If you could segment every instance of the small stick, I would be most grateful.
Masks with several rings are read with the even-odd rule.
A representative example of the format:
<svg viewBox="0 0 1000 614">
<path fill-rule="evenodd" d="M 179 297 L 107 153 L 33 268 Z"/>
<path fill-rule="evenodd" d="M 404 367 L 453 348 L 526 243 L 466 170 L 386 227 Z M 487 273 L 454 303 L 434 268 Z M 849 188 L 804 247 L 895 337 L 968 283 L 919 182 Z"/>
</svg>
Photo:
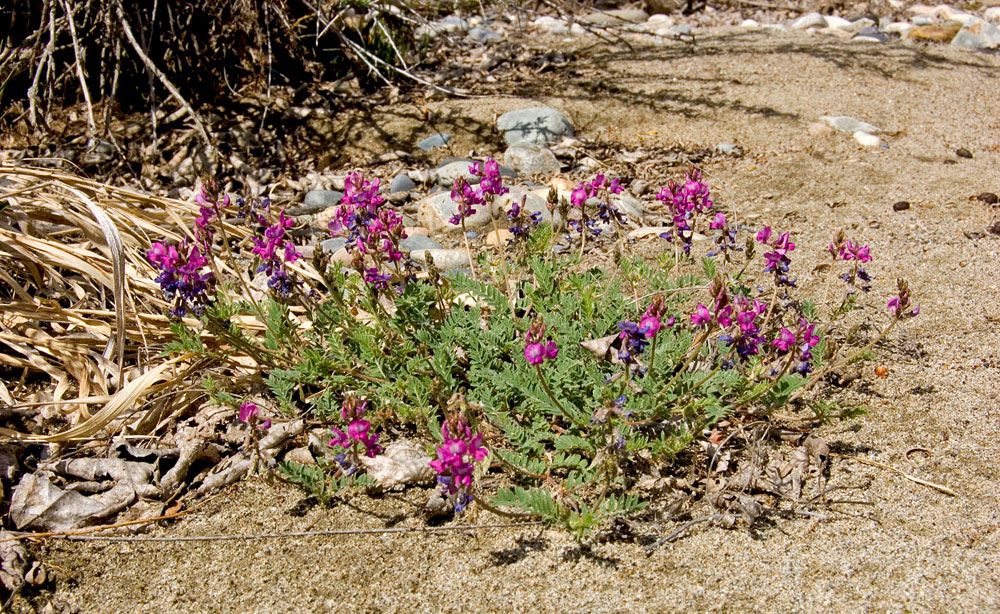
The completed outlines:
<svg viewBox="0 0 1000 614">
<path fill-rule="evenodd" d="M 206 147 L 213 148 L 212 142 L 207 130 L 199 116 L 180 92 L 167 77 L 144 52 L 141 46 L 135 37 L 126 19 L 121 2 L 117 0 L 115 6 L 123 31 L 133 49 L 146 67 L 161 83 L 191 118 Z"/>
<path fill-rule="evenodd" d="M 958 496 L 955 491 L 947 487 L 916 477 L 890 465 L 876 461 L 854 456 L 850 456 L 830 452 L 831 456 L 845 459 L 882 468 L 893 472 L 907 479 L 916 483 L 939 491 L 950 496 Z"/>
<path fill-rule="evenodd" d="M 646 547 L 647 554 L 651 554 L 656 548 L 665 543 L 675 540 L 679 535 L 692 526 L 699 523 L 707 521 L 722 519 L 725 515 L 721 514 L 712 514 L 691 520 L 685 523 L 680 527 L 666 536 L 661 538 L 652 544 Z"/>
<path fill-rule="evenodd" d="M 244 534 L 168 537 L 128 537 L 106 536 L 64 536 L 73 541 L 134 542 L 195 542 L 273 539 L 304 537 L 366 535 L 412 533 L 432 533 L 484 529 L 509 528 L 543 524 L 542 520 L 522 522 L 489 524 L 471 524 L 431 527 L 399 527 L 375 529 L 354 529 Z M 56 537 L 65 537 L 58 534 Z"/>
<path fill-rule="evenodd" d="M 196 510 L 187 510 L 155 517 L 122 522 L 109 525 L 103 525 L 76 530 L 64 531 L 58 531 L 38 533 L 25 533 L 2 539 L 0 543 L 10 541 L 18 541 L 24 539 L 67 538 L 71 538 L 84 539 L 87 534 L 123 527 L 149 523 L 177 518 L 189 514 Z"/>
</svg>

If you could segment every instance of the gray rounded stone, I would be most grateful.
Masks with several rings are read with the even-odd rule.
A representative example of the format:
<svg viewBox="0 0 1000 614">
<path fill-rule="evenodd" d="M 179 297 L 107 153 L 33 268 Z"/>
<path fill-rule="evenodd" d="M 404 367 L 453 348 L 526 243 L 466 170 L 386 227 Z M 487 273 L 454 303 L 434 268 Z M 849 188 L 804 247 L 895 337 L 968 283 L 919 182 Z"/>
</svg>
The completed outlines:
<svg viewBox="0 0 1000 614">
<path fill-rule="evenodd" d="M 467 33 L 467 37 L 474 41 L 484 43 L 498 41 L 502 39 L 501 35 L 491 30 L 485 28 L 473 27 Z"/>
<path fill-rule="evenodd" d="M 980 23 L 973 23 L 963 27 L 953 39 L 951 43 L 953 46 L 977 50 L 995 48 L 1000 46 L 1000 28 L 992 24 Z"/>
<path fill-rule="evenodd" d="M 822 28 L 827 26 L 827 22 L 823 15 L 816 12 L 813 12 L 800 17 L 790 24 L 791 29 L 796 30 L 804 30 L 810 28 Z"/>
<path fill-rule="evenodd" d="M 472 160 L 458 160 L 444 164 L 436 170 L 438 184 L 445 187 L 449 187 L 453 185 L 454 181 L 463 176 L 469 183 L 474 185 L 480 183 L 480 177 L 469 174 L 469 168 L 473 162 Z"/>
<path fill-rule="evenodd" d="M 345 246 L 347 242 L 345 238 L 341 237 L 335 237 L 324 240 L 319 244 L 324 253 L 331 254 L 335 253 Z"/>
<path fill-rule="evenodd" d="M 418 144 L 418 146 L 421 150 L 428 151 L 446 144 L 450 141 L 452 135 L 445 133 L 437 133 L 421 140 Z"/>
<path fill-rule="evenodd" d="M 551 223 L 553 220 L 553 215 L 549 210 L 545 198 L 544 198 L 522 186 L 513 186 L 508 193 L 498 197 L 495 202 L 496 214 L 505 219 L 506 211 L 512 208 L 513 202 L 521 203 L 524 199 L 524 209 L 529 217 L 531 213 L 541 213 L 540 219 L 542 223 Z M 561 220 L 557 210 L 555 216 L 556 227 L 560 225 Z"/>
<path fill-rule="evenodd" d="M 307 209 L 316 210 L 320 210 L 331 206 L 338 205 L 343 197 L 343 193 L 336 190 L 330 190 L 320 189 L 309 191 L 305 196 L 303 202 L 303 207 Z"/>
<path fill-rule="evenodd" d="M 433 249 L 440 249 L 444 246 L 423 234 L 415 234 L 409 236 L 401 241 L 399 246 L 401 250 L 411 251 Z"/>
<path fill-rule="evenodd" d="M 415 183 L 409 176 L 404 173 L 400 173 L 393 178 L 390 185 L 390 193 L 395 193 L 408 192 L 416 187 Z"/>
<path fill-rule="evenodd" d="M 433 232 L 447 231 L 454 232 L 461 231 L 461 225 L 452 225 L 449 220 L 457 213 L 457 204 L 451 200 L 450 192 L 441 192 L 432 195 L 418 202 L 418 220 L 422 226 Z M 475 213 L 465 219 L 465 226 L 466 230 L 484 227 L 491 223 L 491 215 L 485 206 L 474 206 Z"/>
<path fill-rule="evenodd" d="M 412 251 L 410 256 L 414 261 L 427 264 L 427 256 L 430 255 L 434 264 L 439 270 L 446 271 L 452 271 L 469 267 L 469 254 L 463 249 L 426 249 Z"/>
<path fill-rule="evenodd" d="M 574 130 L 572 124 L 562 113 L 550 107 L 537 107 L 506 112 L 498 118 L 496 126 L 498 131 L 504 134 L 507 145 L 524 144 L 531 144 L 544 146 L 559 139 L 564 136 L 574 136 Z"/>
<path fill-rule="evenodd" d="M 554 155 L 549 149 L 529 144 L 519 144 L 508 147 L 504 154 L 504 165 L 509 167 L 520 173 L 529 175 L 554 173 L 560 171 L 560 164 Z"/>
</svg>

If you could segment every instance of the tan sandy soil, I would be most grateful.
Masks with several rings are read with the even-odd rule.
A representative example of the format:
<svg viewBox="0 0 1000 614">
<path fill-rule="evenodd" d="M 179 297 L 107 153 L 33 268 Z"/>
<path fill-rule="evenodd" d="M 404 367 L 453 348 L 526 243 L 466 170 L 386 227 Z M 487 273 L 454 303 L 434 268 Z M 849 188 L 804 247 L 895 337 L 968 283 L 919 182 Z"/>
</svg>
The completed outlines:
<svg viewBox="0 0 1000 614">
<path fill-rule="evenodd" d="M 834 459 L 831 484 L 857 487 L 842 496 L 872 504 L 839 507 L 830 521 L 784 520 L 749 532 L 703 524 L 648 557 L 637 543 L 599 543 L 584 551 L 563 533 L 526 528 L 440 534 L 401 534 L 198 543 L 111 544 L 50 541 L 38 550 L 57 581 L 55 592 L 34 595 L 35 606 L 73 604 L 82 612 L 666 612 L 977 612 L 1000 611 L 1000 370 L 999 237 L 984 231 L 1000 214 L 969 196 L 1000 191 L 1000 56 L 959 51 L 943 46 L 870 45 L 792 34 L 775 35 L 730 31 L 700 37 L 694 49 L 679 42 L 628 51 L 603 47 L 579 50 L 573 64 L 510 84 L 507 96 L 430 103 L 438 128 L 456 133 L 453 150 L 501 151 L 489 129 L 495 113 L 545 102 L 565 111 L 584 138 L 638 145 L 737 143 L 747 151 L 745 158 L 714 157 L 703 167 L 721 205 L 757 225 L 767 223 L 796 232 L 803 280 L 837 229 L 843 228 L 873 249 L 876 293 L 889 296 L 897 276 L 908 277 L 922 313 L 877 348 L 877 363 L 888 366 L 890 377 L 879 379 L 868 369 L 854 394 L 871 408 L 869 416 L 819 431 L 836 449 L 873 458 L 957 490 L 952 498 L 881 469 Z M 289 513 L 303 496 L 292 488 L 251 480 L 211 501 L 199 512 L 150 534 L 166 536 L 423 525 L 413 506 L 428 496 L 421 488 L 376 499 L 360 495 L 330 509 L 313 508 L 300 518 Z M 805 127 L 825 114 L 853 116 L 884 128 L 888 149 L 862 150 L 849 135 L 811 136 Z M 402 107 L 376 113 L 387 140 L 370 146 L 383 152 L 413 129 L 414 108 Z M 677 172 L 652 168 L 642 172 L 662 182 Z M 894 213 L 891 204 L 904 199 L 913 206 Z M 972 151 L 973 159 L 955 158 L 958 146 Z M 19 598 L 14 608 L 29 612 L 32 606 Z M 931 452 L 906 455 L 916 446 Z M 495 520 L 481 512 L 478 523 Z"/>
</svg>

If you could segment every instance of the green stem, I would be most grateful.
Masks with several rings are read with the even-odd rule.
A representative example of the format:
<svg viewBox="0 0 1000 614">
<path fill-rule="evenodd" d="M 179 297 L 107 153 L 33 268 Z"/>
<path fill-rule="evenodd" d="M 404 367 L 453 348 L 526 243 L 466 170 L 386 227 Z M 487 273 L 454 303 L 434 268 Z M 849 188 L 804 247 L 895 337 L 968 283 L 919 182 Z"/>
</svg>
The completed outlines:
<svg viewBox="0 0 1000 614">
<path fill-rule="evenodd" d="M 471 249 L 467 231 L 466 230 L 465 218 L 462 215 L 461 220 L 461 224 L 463 236 L 469 260 L 470 270 L 470 276 L 475 280 L 475 272 L 472 254 L 471 253 Z"/>
<path fill-rule="evenodd" d="M 551 390 L 541 370 L 540 365 L 534 365 L 539 380 L 543 388 L 546 393 L 563 415 L 563 416 L 573 424 L 581 428 L 585 428 L 585 425 L 574 418 L 571 415 L 554 395 Z"/>
</svg>

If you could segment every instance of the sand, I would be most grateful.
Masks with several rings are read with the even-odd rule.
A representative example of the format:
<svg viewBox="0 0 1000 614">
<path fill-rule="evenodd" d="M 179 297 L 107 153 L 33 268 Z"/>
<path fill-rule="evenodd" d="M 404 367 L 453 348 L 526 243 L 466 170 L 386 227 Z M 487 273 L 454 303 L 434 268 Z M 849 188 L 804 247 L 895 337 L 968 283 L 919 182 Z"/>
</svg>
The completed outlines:
<svg viewBox="0 0 1000 614">
<path fill-rule="evenodd" d="M 49 589 L 16 599 L 14 612 L 52 604 L 56 611 L 105 612 L 659 612 L 931 612 L 1000 611 L 1000 401 L 998 397 L 1000 310 L 1000 237 L 986 231 L 1000 212 L 969 197 L 1000 188 L 1000 56 L 929 46 L 859 44 L 806 35 L 719 30 L 700 37 L 695 48 L 678 42 L 638 48 L 579 47 L 567 66 L 504 84 L 505 95 L 427 103 L 438 128 L 454 132 L 453 151 L 503 151 L 490 129 L 495 113 L 545 103 L 565 111 L 582 137 L 634 147 L 711 147 L 725 141 L 744 148 L 743 158 L 715 156 L 702 166 L 720 205 L 753 222 L 796 231 L 804 276 L 840 227 L 872 248 L 875 291 L 888 297 L 898 276 L 907 276 L 922 313 L 876 348 L 876 363 L 887 366 L 889 377 L 878 379 L 869 367 L 851 394 L 870 407 L 869 415 L 818 431 L 835 449 L 875 459 L 958 491 L 954 498 L 877 468 L 834 458 L 831 483 L 854 488 L 842 496 L 869 504 L 844 506 L 826 522 L 794 518 L 731 531 L 705 522 L 649 556 L 637 543 L 609 542 L 582 548 L 562 532 L 525 527 L 438 534 L 390 534 L 245 541 L 134 544 L 52 541 L 34 548 L 57 582 Z M 310 508 L 303 517 L 291 513 L 304 495 L 290 487 L 252 478 L 206 503 L 197 512 L 149 535 L 172 536 L 316 529 L 426 526 L 414 508 L 428 496 L 422 488 L 373 498 L 360 494 L 328 509 Z M 887 148 L 862 149 L 848 134 L 813 136 L 806 127 L 822 115 L 849 115 L 882 127 Z M 403 105 L 371 114 L 386 130 L 371 149 L 391 149 L 393 139 L 414 131 L 412 109 Z M 672 169 L 642 168 L 640 173 L 661 183 L 677 174 Z M 538 49 L 569 45 L 559 39 L 538 40 Z M 893 212 L 892 203 L 910 201 L 907 211 Z M 958 146 L 971 151 L 973 159 L 955 157 Z M 465 521 L 495 522 L 483 512 Z"/>
</svg>

